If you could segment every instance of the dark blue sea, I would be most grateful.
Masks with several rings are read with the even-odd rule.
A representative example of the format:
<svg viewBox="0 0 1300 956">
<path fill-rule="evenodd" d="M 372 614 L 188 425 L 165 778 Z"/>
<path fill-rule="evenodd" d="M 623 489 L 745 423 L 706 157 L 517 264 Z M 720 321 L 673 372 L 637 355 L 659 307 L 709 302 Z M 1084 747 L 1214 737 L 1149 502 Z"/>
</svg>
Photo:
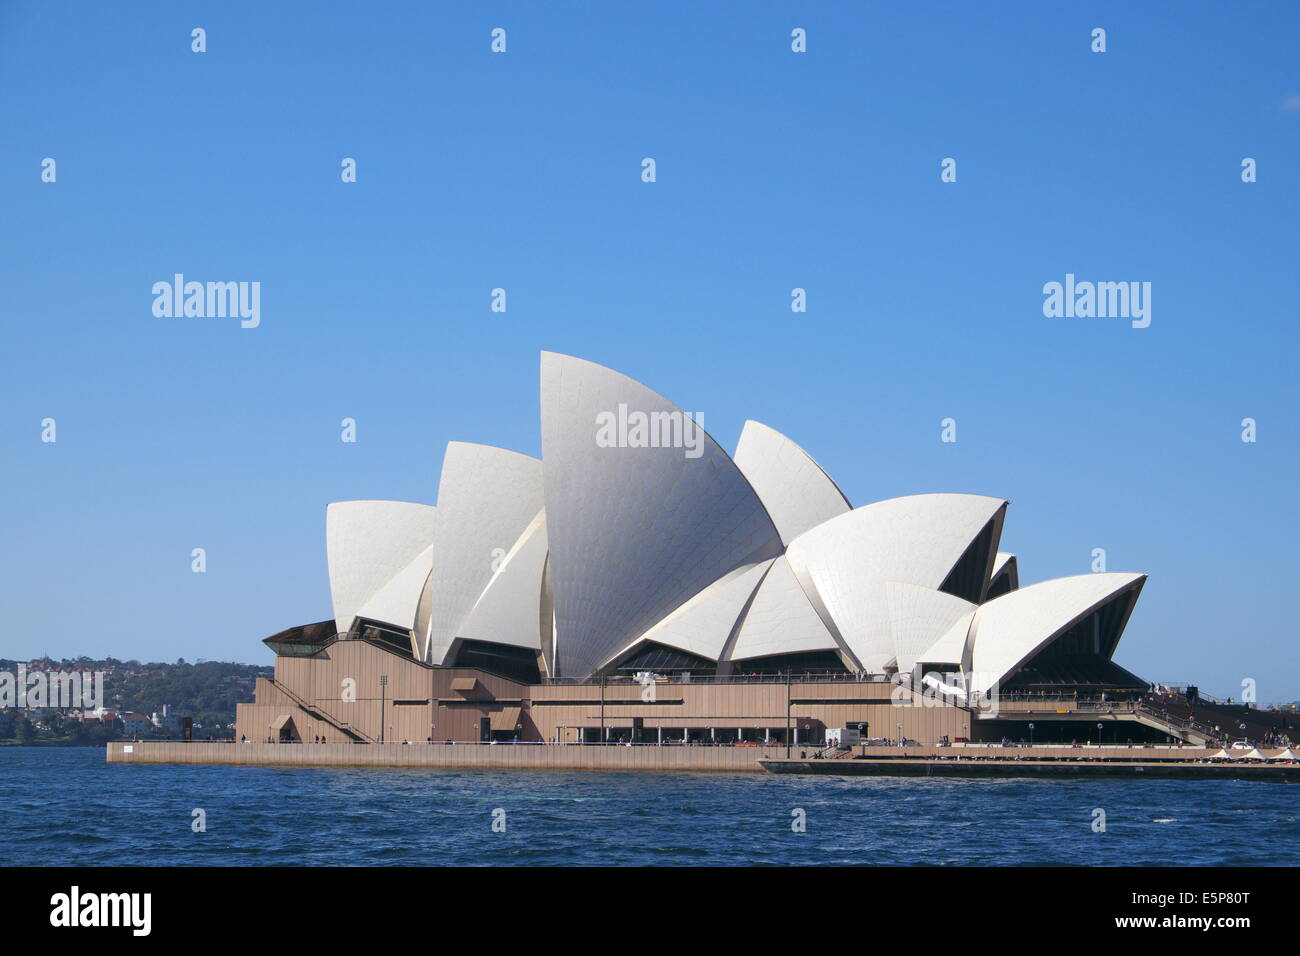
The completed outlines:
<svg viewBox="0 0 1300 956">
<path fill-rule="evenodd" d="M 1300 786 L 1265 782 L 942 780 L 745 775 L 326 769 L 108 765 L 102 748 L 0 748 L 0 865 L 513 865 L 850 865 L 854 864 L 1295 865 L 1300 862 Z M 193 832 L 194 809 L 205 810 L 207 832 Z M 806 833 L 792 832 L 795 809 L 806 814 Z M 1097 809 L 1105 811 L 1105 832 L 1093 832 Z M 504 819 L 505 832 L 493 832 L 493 818 Z"/>
</svg>

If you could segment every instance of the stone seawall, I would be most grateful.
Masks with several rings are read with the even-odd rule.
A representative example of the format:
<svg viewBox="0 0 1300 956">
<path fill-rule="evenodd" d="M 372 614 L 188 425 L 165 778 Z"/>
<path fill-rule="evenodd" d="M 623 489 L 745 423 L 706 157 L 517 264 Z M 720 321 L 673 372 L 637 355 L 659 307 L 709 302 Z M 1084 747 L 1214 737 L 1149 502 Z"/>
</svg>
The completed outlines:
<svg viewBox="0 0 1300 956">
<path fill-rule="evenodd" d="M 1018 748 L 1014 762 L 1000 748 L 869 748 L 859 751 L 875 760 L 798 760 L 802 753 L 810 755 L 815 748 L 796 748 L 788 765 L 784 746 L 707 747 L 526 744 L 287 744 L 150 742 L 112 742 L 106 745 L 108 763 L 328 767 L 416 767 L 464 769 L 703 772 L 764 772 L 760 760 L 769 762 L 768 770 L 784 773 L 995 776 L 1038 775 L 1040 765 L 1047 767 L 1046 774 L 1107 775 L 1107 764 L 1123 765 L 1129 774 L 1228 777 L 1232 768 L 1242 768 L 1242 777 L 1293 779 L 1300 771 L 1300 764 L 1254 766 L 1243 761 L 1222 766 L 1197 763 L 1214 751 L 1191 748 Z"/>
<path fill-rule="evenodd" d="M 989 758 L 961 760 L 914 759 L 818 760 L 764 760 L 761 765 L 770 773 L 848 776 L 877 776 L 999 778 L 1033 777 L 1048 778 L 1096 778 L 1300 781 L 1300 763 L 1275 764 L 1232 762 L 1201 763 L 1190 760 L 1103 761 L 1039 760 L 1004 760 Z"/>
<path fill-rule="evenodd" d="M 317 767 L 412 767 L 475 769 L 651 771 L 763 772 L 758 760 L 787 756 L 784 747 L 686 747 L 570 745 L 380 744 L 294 744 L 179 742 L 111 742 L 107 744 L 107 762 L 118 764 L 169 764 Z"/>
</svg>

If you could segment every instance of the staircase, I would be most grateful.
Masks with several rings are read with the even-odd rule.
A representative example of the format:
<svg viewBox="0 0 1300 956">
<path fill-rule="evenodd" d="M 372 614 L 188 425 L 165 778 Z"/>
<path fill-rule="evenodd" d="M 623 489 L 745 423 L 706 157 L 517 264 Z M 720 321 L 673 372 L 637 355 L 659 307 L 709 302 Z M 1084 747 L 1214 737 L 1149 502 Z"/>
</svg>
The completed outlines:
<svg viewBox="0 0 1300 956">
<path fill-rule="evenodd" d="M 1169 713 L 1158 712 L 1145 703 L 1138 703 L 1133 712 L 1134 718 L 1137 722 L 1170 735 L 1187 743 L 1203 746 L 1217 744 L 1221 735 L 1216 733 L 1211 727 L 1188 719 L 1181 718 Z"/>
<path fill-rule="evenodd" d="M 843 749 L 833 746 L 823 748 L 816 753 L 817 759 L 826 759 L 830 760 L 851 758 L 854 752 L 850 749 Z"/>
<path fill-rule="evenodd" d="M 375 740 L 348 724 L 339 720 L 317 706 L 305 700 L 274 678 L 270 678 L 269 682 L 310 716 L 331 726 L 355 742 L 362 743 L 375 743 Z"/>
</svg>

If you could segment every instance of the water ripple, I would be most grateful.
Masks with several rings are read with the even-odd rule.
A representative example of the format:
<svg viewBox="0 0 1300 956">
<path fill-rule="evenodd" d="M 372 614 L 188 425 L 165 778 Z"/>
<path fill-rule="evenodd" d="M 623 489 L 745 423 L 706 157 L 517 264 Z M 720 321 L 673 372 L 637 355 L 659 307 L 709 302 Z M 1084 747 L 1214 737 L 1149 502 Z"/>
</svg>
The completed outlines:
<svg viewBox="0 0 1300 956">
<path fill-rule="evenodd" d="M 107 765 L 99 748 L 30 748 L 0 747 L 0 864 L 222 865 L 746 865 L 1052 865 L 1294 865 L 1300 861 L 1300 829 L 1291 786 L 1245 781 L 1090 781 L 821 778 L 758 775 L 323 769 Z M 191 829 L 196 807 L 206 813 L 206 833 Z M 1105 832 L 1092 830 L 1096 808 L 1105 810 Z"/>
</svg>

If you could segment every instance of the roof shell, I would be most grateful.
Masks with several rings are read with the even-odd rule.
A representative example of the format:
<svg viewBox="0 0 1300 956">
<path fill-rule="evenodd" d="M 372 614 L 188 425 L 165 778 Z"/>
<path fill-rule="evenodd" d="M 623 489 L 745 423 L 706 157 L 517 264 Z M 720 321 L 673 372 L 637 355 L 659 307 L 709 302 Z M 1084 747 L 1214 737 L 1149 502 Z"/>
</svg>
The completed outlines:
<svg viewBox="0 0 1300 956">
<path fill-rule="evenodd" d="M 409 632 L 414 626 L 417 608 L 422 591 L 430 575 L 433 549 L 430 545 L 371 596 L 357 613 L 359 617 L 392 625 Z"/>
<path fill-rule="evenodd" d="M 976 605 L 944 592 L 903 582 L 889 581 L 884 587 L 889 610 L 891 632 L 899 674 L 910 673 L 926 652 L 961 620 L 970 616 L 975 609 Z"/>
<path fill-rule="evenodd" d="M 880 672 L 895 656 L 885 585 L 890 580 L 938 589 L 969 547 L 991 521 L 995 523 L 993 548 L 1007 502 L 1003 499 L 967 494 L 925 494 L 885 500 L 867 505 L 830 520 L 796 538 L 787 549 L 787 557 L 801 585 L 825 623 L 867 672 Z"/>
<path fill-rule="evenodd" d="M 774 561 L 759 586 L 740 627 L 736 640 L 725 656 L 730 660 L 741 660 L 790 653 L 838 649 L 838 645 L 799 584 L 786 558 L 784 554 Z"/>
<path fill-rule="evenodd" d="M 744 426 L 736 449 L 735 463 L 756 491 L 785 543 L 825 521 L 851 510 L 851 505 L 826 472 L 805 451 L 786 436 L 764 424 L 749 419 Z"/>
<path fill-rule="evenodd" d="M 970 658 L 968 639 L 970 627 L 976 609 L 972 609 L 955 621 L 932 645 L 917 656 L 917 663 L 938 665 L 959 668 L 964 674 L 969 670 Z"/>
<path fill-rule="evenodd" d="M 459 630 L 505 556 L 543 507 L 542 465 L 539 459 L 492 446 L 451 441 L 446 448 L 438 493 L 438 518 L 435 526 L 428 634 L 421 636 L 420 656 L 428 663 L 442 664 Z"/>
<path fill-rule="evenodd" d="M 556 676 L 579 677 L 587 675 L 697 593 L 738 568 L 776 557 L 781 551 L 781 539 L 757 495 L 729 457 L 701 427 L 686 424 L 682 410 L 636 381 L 593 362 L 544 351 L 541 362 L 541 409 L 546 505 L 556 628 Z M 677 422 L 683 441 L 676 446 L 634 447 L 634 435 L 618 433 L 614 443 L 599 438 L 602 419 L 656 416 L 658 422 Z"/>
<path fill-rule="evenodd" d="M 336 627 L 341 634 L 348 631 L 359 611 L 385 584 L 414 561 L 432 543 L 437 512 L 433 506 L 401 501 L 362 500 L 331 503 L 326 510 L 327 559 Z"/>
<path fill-rule="evenodd" d="M 985 603 L 974 613 L 969 639 L 972 652 L 969 688 L 974 694 L 987 692 L 1076 623 L 1131 590 L 1139 591 L 1146 579 L 1145 574 L 1112 572 L 1085 574 L 1049 580 L 1015 590 Z M 1118 622 L 1117 632 L 1110 646 L 1101 650 L 1109 658 L 1127 619 Z"/>
<path fill-rule="evenodd" d="M 989 578 L 989 583 L 985 590 L 988 597 L 994 597 L 1019 588 L 1018 558 L 1012 553 L 999 552 L 996 555 Z"/>
<path fill-rule="evenodd" d="M 499 566 L 456 635 L 469 640 L 485 641 L 541 650 L 543 637 L 541 609 L 543 574 L 547 553 L 547 540 L 544 510 L 538 513 L 508 553 L 502 558 Z"/>
<path fill-rule="evenodd" d="M 665 645 L 714 661 L 721 659 L 726 644 L 744 610 L 773 561 L 767 560 L 737 569 L 698 593 L 647 631 L 634 643 L 633 647 L 649 642 Z"/>
</svg>

